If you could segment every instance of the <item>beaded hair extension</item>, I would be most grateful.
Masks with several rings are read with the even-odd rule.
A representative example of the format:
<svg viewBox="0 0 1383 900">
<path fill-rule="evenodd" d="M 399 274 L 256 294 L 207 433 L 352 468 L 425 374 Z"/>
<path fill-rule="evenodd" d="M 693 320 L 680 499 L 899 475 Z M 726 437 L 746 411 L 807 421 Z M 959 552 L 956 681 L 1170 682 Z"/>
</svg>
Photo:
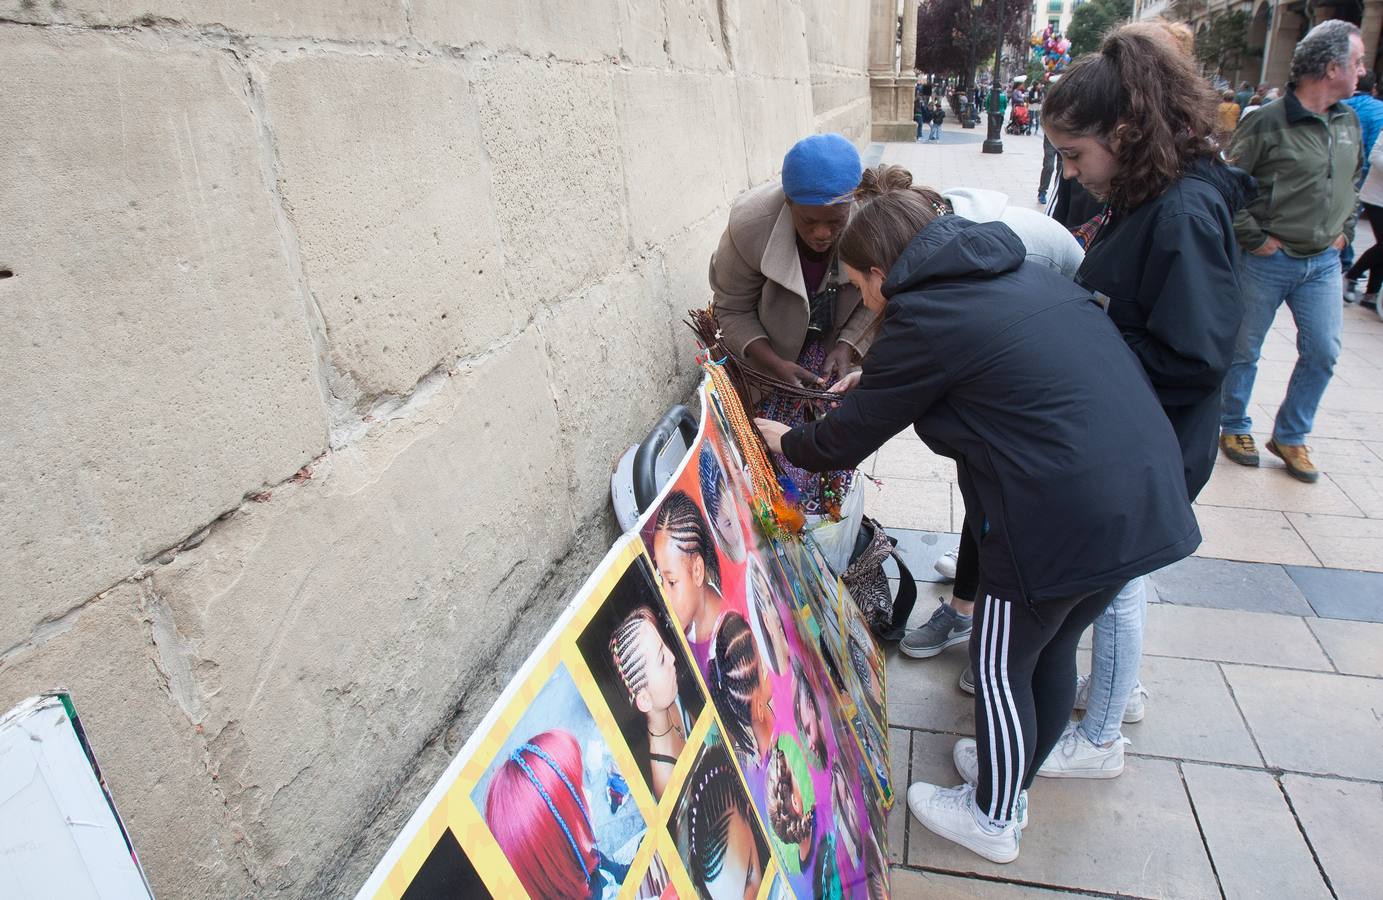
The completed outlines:
<svg viewBox="0 0 1383 900">
<path fill-rule="evenodd" d="M 736 774 L 724 745 L 718 744 L 708 749 L 692 776 L 689 818 L 689 860 L 692 877 L 703 892 L 720 875 L 729 844 L 729 828 L 732 817 L 737 814 L 749 820 L 749 813 L 744 795 L 736 789 Z"/>
<path fill-rule="evenodd" d="M 682 552 L 700 557 L 704 563 L 707 581 L 719 589 L 720 579 L 718 555 L 711 538 L 709 527 L 700 510 L 685 492 L 678 490 L 671 492 L 660 508 L 655 519 L 654 531 L 666 531 Z"/>
<path fill-rule="evenodd" d="M 551 797 L 524 756 L 525 752 L 530 753 L 548 764 L 569 791 L 590 827 L 590 816 L 580 792 L 576 789 L 557 763 L 546 751 L 531 743 L 526 743 L 513 750 L 509 759 L 518 765 L 538 792 L 566 837 L 580 869 L 586 871 L 587 863 L 568 825 L 561 815 Z"/>
<path fill-rule="evenodd" d="M 638 636 L 643 625 L 658 629 L 652 610 L 646 606 L 639 606 L 628 614 L 615 629 L 610 639 L 609 649 L 617 670 L 632 701 L 647 684 L 647 661 L 638 648 Z"/>
<path fill-rule="evenodd" d="M 781 748 L 776 748 L 769 764 L 768 781 L 770 792 L 768 799 L 768 810 L 770 822 L 777 836 L 786 844 L 797 844 L 812 836 L 814 821 L 812 809 L 804 807 L 800 813 L 794 813 L 791 807 L 794 792 L 797 788 L 796 779 L 788 763 L 785 752 Z"/>
<path fill-rule="evenodd" d="M 725 366 L 707 361 L 703 366 L 711 379 L 736 442 L 742 452 L 750 472 L 754 496 L 754 514 L 762 529 L 772 536 L 790 536 L 798 533 L 805 524 L 805 518 L 800 508 L 790 503 L 786 498 L 776 470 L 758 430 L 746 412 L 742 395 L 738 393 Z"/>
<path fill-rule="evenodd" d="M 761 670 L 750 627 L 744 617 L 734 612 L 727 612 L 723 617 L 716 631 L 708 664 L 709 686 L 716 706 L 723 716 L 732 741 L 741 752 L 757 754 L 759 750 L 753 727 L 753 697 L 761 682 Z"/>
</svg>

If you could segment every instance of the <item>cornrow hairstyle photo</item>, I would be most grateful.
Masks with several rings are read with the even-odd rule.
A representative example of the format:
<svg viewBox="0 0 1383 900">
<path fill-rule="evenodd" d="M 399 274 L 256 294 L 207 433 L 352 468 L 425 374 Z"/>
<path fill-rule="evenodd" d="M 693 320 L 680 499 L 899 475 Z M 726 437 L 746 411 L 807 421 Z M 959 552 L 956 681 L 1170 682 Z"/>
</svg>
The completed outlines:
<svg viewBox="0 0 1383 900">
<path fill-rule="evenodd" d="M 707 582 L 719 589 L 721 585 L 720 567 L 708 524 L 702 512 L 688 494 L 680 490 L 674 490 L 668 495 L 654 519 L 654 532 L 667 531 L 682 552 L 701 558 L 705 566 Z M 656 568 L 658 561 L 655 556 L 654 563 Z"/>
<path fill-rule="evenodd" d="M 732 563 L 739 564 L 744 561 L 747 551 L 744 530 L 737 506 L 737 502 L 730 490 L 723 465 L 717 457 L 710 440 L 703 440 L 698 457 L 698 471 L 704 508 L 719 548 Z"/>
<path fill-rule="evenodd" d="M 836 824 L 841 842 L 852 865 L 858 865 L 861 857 L 862 828 L 859 811 L 852 788 L 841 763 L 838 759 L 832 767 L 832 805 Z"/>
<path fill-rule="evenodd" d="M 865 700 L 877 721 L 886 721 L 883 705 L 884 701 L 883 684 L 880 676 L 854 633 L 848 635 L 847 646 L 850 664 L 865 695 Z"/>
<path fill-rule="evenodd" d="M 804 870 L 811 857 L 816 830 L 815 791 L 800 745 L 788 734 L 779 738 L 769 762 L 766 785 L 767 812 L 771 831 L 780 855 L 789 872 L 797 874 Z"/>
<path fill-rule="evenodd" d="M 823 839 L 817 855 L 813 880 L 813 896 L 819 900 L 840 900 L 843 896 L 843 887 L 837 858 L 835 834 L 828 832 Z"/>
<path fill-rule="evenodd" d="M 718 731 L 713 727 L 707 738 L 707 744 L 691 770 L 673 814 L 668 824 L 699 896 L 711 900 L 726 897 L 756 896 L 769 858 L 769 851 L 732 758 Z"/>
<path fill-rule="evenodd" d="M 645 782 L 656 800 L 660 798 L 688 736 L 706 704 L 703 692 L 675 625 L 667 612 L 652 569 L 646 557 L 639 555 L 630 562 L 575 643 L 619 728 Z"/>
<path fill-rule="evenodd" d="M 759 759 L 766 748 L 760 747 L 756 734 L 754 705 L 764 688 L 764 680 L 750 627 L 743 616 L 733 611 L 723 614 L 713 639 L 711 655 L 708 664 L 708 686 L 712 701 L 720 713 L 732 743 L 737 751 Z"/>
</svg>

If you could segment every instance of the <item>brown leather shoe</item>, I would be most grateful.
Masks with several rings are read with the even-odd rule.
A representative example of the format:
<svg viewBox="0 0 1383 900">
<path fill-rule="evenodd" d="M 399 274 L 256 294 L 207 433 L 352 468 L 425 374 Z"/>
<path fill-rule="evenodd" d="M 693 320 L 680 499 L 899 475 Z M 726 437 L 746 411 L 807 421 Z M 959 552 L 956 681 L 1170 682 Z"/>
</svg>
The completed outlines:
<svg viewBox="0 0 1383 900">
<path fill-rule="evenodd" d="M 1281 445 L 1271 438 L 1266 445 L 1269 451 L 1283 460 L 1290 475 L 1303 482 L 1312 483 L 1318 481 L 1320 473 L 1309 458 L 1309 447 L 1302 445 Z"/>
<path fill-rule="evenodd" d="M 1222 433 L 1219 441 L 1222 452 L 1231 460 L 1241 465 L 1252 467 L 1257 467 L 1261 460 L 1253 436 L 1249 434 L 1238 434 Z"/>
</svg>

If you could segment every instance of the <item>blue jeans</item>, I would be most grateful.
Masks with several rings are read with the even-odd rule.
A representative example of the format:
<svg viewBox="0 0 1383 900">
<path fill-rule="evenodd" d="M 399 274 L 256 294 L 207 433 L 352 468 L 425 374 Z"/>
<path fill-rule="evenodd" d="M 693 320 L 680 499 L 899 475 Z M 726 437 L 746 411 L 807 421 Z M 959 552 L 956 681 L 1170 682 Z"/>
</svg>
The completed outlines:
<svg viewBox="0 0 1383 900">
<path fill-rule="evenodd" d="M 1234 357 L 1224 383 L 1221 431 L 1230 434 L 1250 434 L 1252 424 L 1248 409 L 1262 345 L 1279 306 L 1286 301 L 1296 325 L 1298 358 L 1274 423 L 1273 437 L 1280 445 L 1302 445 L 1311 431 L 1318 404 L 1329 382 L 1341 348 L 1342 304 L 1342 275 L 1339 252 L 1330 248 L 1310 258 L 1293 258 L 1280 250 L 1266 258 L 1243 253 L 1241 265 L 1244 316 L 1236 341 Z"/>
<path fill-rule="evenodd" d="M 934 122 L 930 124 L 930 129 L 929 140 L 938 140 L 940 135 L 941 127 L 941 123 Z"/>
<path fill-rule="evenodd" d="M 1145 577 L 1140 576 L 1128 582 L 1094 623 L 1092 662 L 1086 713 L 1079 726 L 1082 733 L 1092 743 L 1104 745 L 1120 737 L 1122 718 L 1126 704 L 1138 680 L 1147 610 Z"/>
</svg>

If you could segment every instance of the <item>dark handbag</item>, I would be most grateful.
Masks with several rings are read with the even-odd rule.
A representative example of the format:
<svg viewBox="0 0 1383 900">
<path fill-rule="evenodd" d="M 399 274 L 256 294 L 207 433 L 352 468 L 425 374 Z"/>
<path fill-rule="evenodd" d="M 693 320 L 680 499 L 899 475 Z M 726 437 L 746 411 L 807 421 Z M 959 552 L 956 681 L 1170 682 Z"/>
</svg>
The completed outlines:
<svg viewBox="0 0 1383 900">
<path fill-rule="evenodd" d="M 876 636 L 884 641 L 898 641 L 905 635 L 907 621 L 916 603 L 917 588 L 910 571 L 896 551 L 897 540 L 889 536 L 877 521 L 863 516 L 849 566 L 842 576 L 842 580 Z M 891 556 L 898 567 L 900 583 L 897 598 L 893 597 L 882 562 Z"/>
</svg>

